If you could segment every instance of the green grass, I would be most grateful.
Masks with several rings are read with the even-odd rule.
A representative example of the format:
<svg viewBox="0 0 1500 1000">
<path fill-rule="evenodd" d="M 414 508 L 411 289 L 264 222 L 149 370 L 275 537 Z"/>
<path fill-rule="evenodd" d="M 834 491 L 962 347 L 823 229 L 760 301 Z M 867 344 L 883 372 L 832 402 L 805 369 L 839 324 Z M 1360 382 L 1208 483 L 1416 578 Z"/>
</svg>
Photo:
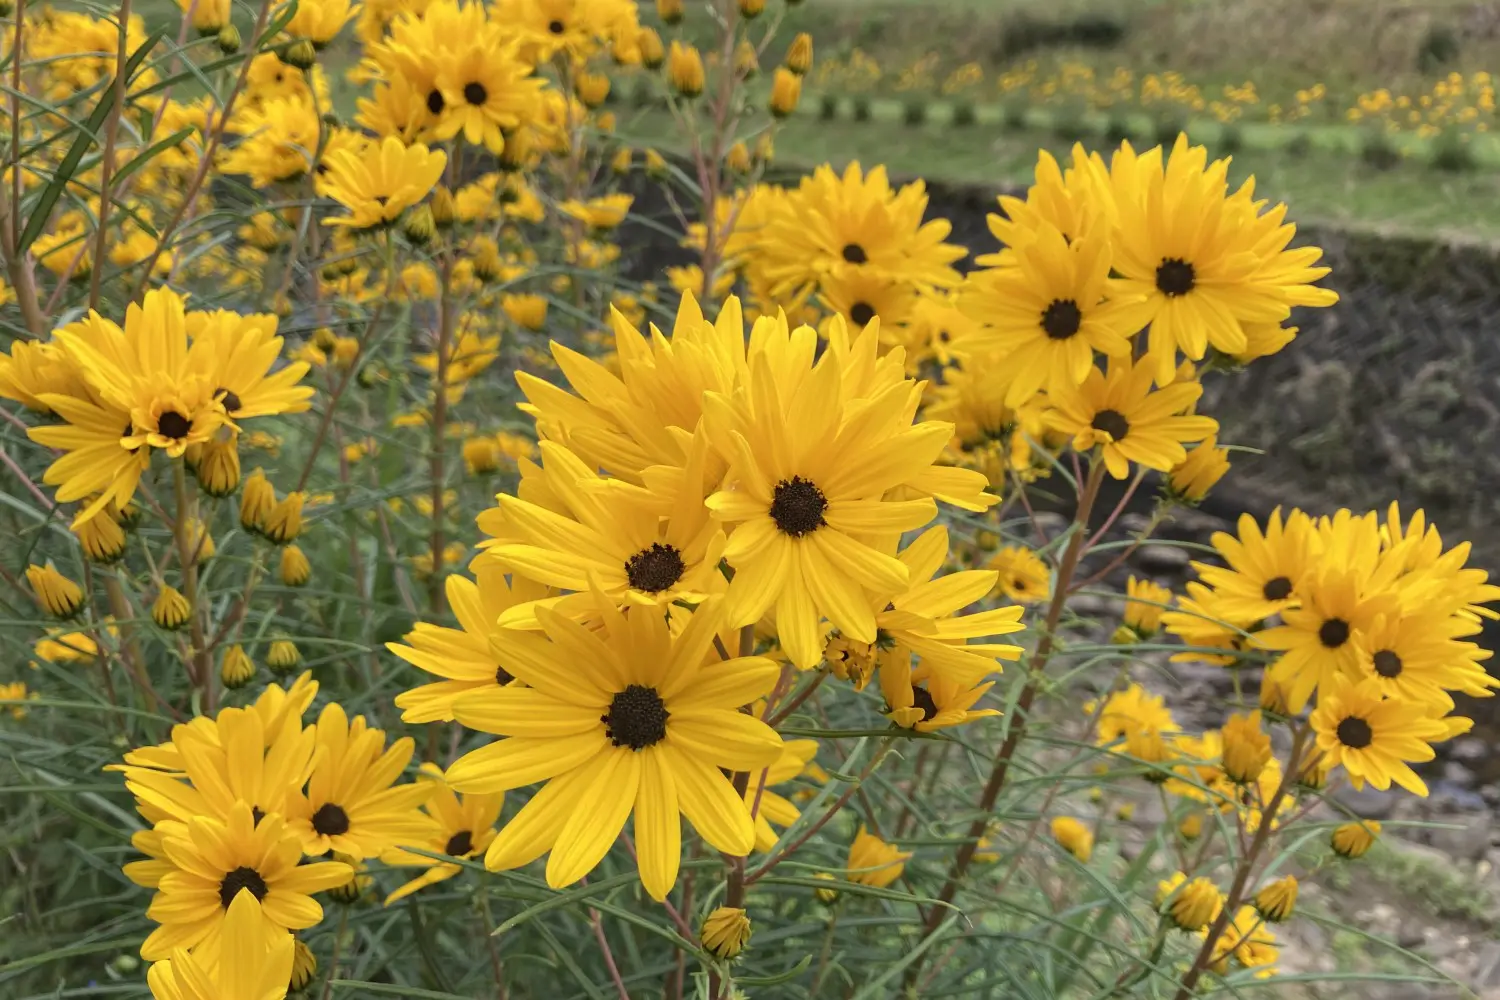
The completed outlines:
<svg viewBox="0 0 1500 1000">
<path fill-rule="evenodd" d="M 1346 152 L 1311 150 L 1300 156 L 1283 149 L 1244 149 L 1235 154 L 1231 173 L 1235 182 L 1254 174 L 1259 194 L 1289 203 L 1293 220 L 1365 227 L 1386 227 L 1465 238 L 1500 239 L 1500 171 L 1443 172 L 1428 166 L 1403 162 L 1387 170 L 1373 168 Z M 907 125 L 883 112 L 866 122 L 819 120 L 814 102 L 808 101 L 800 114 L 786 121 L 777 136 L 777 156 L 782 165 L 843 164 L 856 160 L 866 165 L 885 164 L 894 174 L 959 183 L 1011 186 L 1030 184 L 1038 147 L 1064 155 L 1072 143 L 1040 129 L 1011 130 L 982 120 L 973 127 L 956 128 L 946 124 Z M 673 148 L 679 132 L 665 111 L 621 112 L 620 136 L 635 142 Z M 1112 145 L 1101 134 L 1083 138 L 1087 147 L 1106 150 Z M 1200 136 L 1214 150 L 1213 136 Z"/>
</svg>

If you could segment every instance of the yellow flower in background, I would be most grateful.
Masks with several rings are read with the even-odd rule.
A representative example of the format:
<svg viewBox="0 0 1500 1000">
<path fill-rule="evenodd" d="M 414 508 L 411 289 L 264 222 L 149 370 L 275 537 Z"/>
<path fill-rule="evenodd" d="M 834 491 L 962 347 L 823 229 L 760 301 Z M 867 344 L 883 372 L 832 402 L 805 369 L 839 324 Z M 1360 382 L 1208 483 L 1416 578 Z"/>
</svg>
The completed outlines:
<svg viewBox="0 0 1500 1000">
<path fill-rule="evenodd" d="M 904 871 L 905 862 L 912 856 L 912 852 L 903 852 L 861 826 L 851 844 L 846 864 L 847 879 L 855 883 L 880 888 L 888 887 L 900 878 Z"/>
<path fill-rule="evenodd" d="M 292 37 L 309 39 L 318 49 L 326 46 L 355 15 L 357 7 L 349 0 L 298 0 L 295 13 L 284 29 Z"/>
<path fill-rule="evenodd" d="M 403 692 L 395 697 L 395 705 L 403 711 L 402 720 L 409 723 L 453 720 L 453 703 L 470 692 L 508 685 L 514 681 L 491 640 L 499 631 L 498 618 L 515 605 L 533 602 L 547 595 L 546 587 L 519 577 L 508 579 L 505 567 L 491 564 L 475 566 L 475 580 L 454 574 L 444 580 L 447 603 L 461 626 L 458 630 L 419 621 L 400 643 L 386 643 L 387 650 L 414 666 L 441 679 Z"/>
<path fill-rule="evenodd" d="M 78 584 L 59 573 L 49 562 L 46 566 L 28 565 L 25 575 L 37 601 L 50 616 L 62 619 L 70 618 L 77 614 L 84 604 L 84 595 Z"/>
<path fill-rule="evenodd" d="M 503 803 L 503 793 L 457 796 L 446 786 L 436 765 L 423 765 L 421 779 L 432 782 L 433 790 L 423 808 L 436 822 L 435 834 L 423 842 L 410 844 L 434 853 L 465 859 L 482 855 L 495 836 L 495 828 Z M 463 870 L 460 866 L 394 848 L 380 856 L 384 864 L 425 867 L 425 871 L 391 892 L 384 901 L 387 906 L 413 893 L 456 876 Z"/>
<path fill-rule="evenodd" d="M 1210 879 L 1201 876 L 1190 880 L 1180 870 L 1166 880 L 1159 882 L 1156 897 L 1156 907 L 1170 918 L 1178 929 L 1191 932 L 1200 931 L 1217 919 L 1224 906 L 1225 896 Z"/>
<path fill-rule="evenodd" d="M 775 763 L 764 770 L 764 781 L 759 772 L 752 773 L 747 785 L 744 797 L 746 806 L 754 812 L 756 831 L 755 851 L 769 851 L 779 839 L 773 824 L 785 827 L 795 823 L 800 814 L 796 806 L 784 796 L 770 789 L 800 776 L 817 781 L 813 773 L 818 766 L 812 761 L 818 750 L 817 741 L 809 739 L 784 740 L 781 754 Z"/>
<path fill-rule="evenodd" d="M 1132 574 L 1127 580 L 1126 599 L 1123 611 L 1123 623 L 1139 639 L 1143 640 L 1155 634 L 1159 626 L 1163 613 L 1171 608 L 1173 600 L 1171 591 L 1148 579 L 1138 579 Z"/>
<path fill-rule="evenodd" d="M 574 200 L 563 201 L 557 206 L 561 212 L 584 223 L 590 230 L 605 231 L 618 227 L 624 220 L 634 199 L 630 194 L 612 194 L 595 198 L 585 202 Z"/>
<path fill-rule="evenodd" d="M 1167 483 L 1169 495 L 1179 503 L 1196 504 L 1202 501 L 1213 487 L 1230 470 L 1229 449 L 1217 445 L 1217 434 L 1210 434 L 1198 445 L 1188 450 L 1186 458 L 1168 470 Z"/>
<path fill-rule="evenodd" d="M 505 146 L 504 131 L 516 128 L 536 114 L 543 82 L 531 74 L 532 67 L 521 59 L 515 47 L 498 42 L 493 34 L 487 33 L 480 38 L 468 41 L 462 51 L 453 54 L 437 67 L 436 87 L 441 92 L 440 113 L 432 134 L 439 139 L 451 139 L 461 134 L 468 144 L 484 147 L 497 155 Z"/>
<path fill-rule="evenodd" d="M 435 822 L 419 810 L 435 790 L 431 782 L 395 784 L 415 750 L 411 737 L 400 738 L 387 747 L 385 731 L 369 727 L 363 715 L 349 719 L 341 705 L 332 702 L 321 711 L 316 726 L 316 742 L 322 753 L 309 777 L 306 793 L 295 796 L 288 808 L 288 832 L 299 838 L 304 852 L 314 857 L 333 851 L 361 860 L 376 857 L 395 846 L 428 840 Z"/>
<path fill-rule="evenodd" d="M 1093 833 L 1079 820 L 1070 816 L 1058 816 L 1051 819 L 1050 828 L 1053 837 L 1062 848 L 1085 864 L 1091 859 L 1094 842 Z"/>
<path fill-rule="evenodd" d="M 799 75 L 804 75 L 811 69 L 814 55 L 813 38 L 806 32 L 799 32 L 789 45 L 784 62 L 787 69 Z"/>
<path fill-rule="evenodd" d="M 192 13 L 191 22 L 194 29 L 201 35 L 210 35 L 218 33 L 222 27 L 230 22 L 230 0 L 177 0 L 179 6 L 184 14 Z"/>
<path fill-rule="evenodd" d="M 23 682 L 0 683 L 0 701 L 13 702 L 5 706 L 12 718 L 19 721 L 27 715 L 27 709 L 23 703 L 28 700 L 33 700 L 39 698 L 39 694 L 33 691 L 29 691 L 27 685 Z"/>
<path fill-rule="evenodd" d="M 241 644 L 234 644 L 227 649 L 221 658 L 220 671 L 220 679 L 226 688 L 232 690 L 243 687 L 253 679 L 256 670 L 255 665 Z"/>
<path fill-rule="evenodd" d="M 1247 713 L 1232 715 L 1222 728 L 1223 753 L 1222 766 L 1225 774 L 1231 781 L 1241 784 L 1256 783 L 1272 757 L 1272 748 L 1270 738 L 1261 727 L 1261 714 L 1258 709 Z"/>
<path fill-rule="evenodd" d="M 340 203 L 350 214 L 323 219 L 325 225 L 368 228 L 391 222 L 409 207 L 421 201 L 433 188 L 447 165 L 446 154 L 418 143 L 408 146 L 395 137 L 387 136 L 371 156 L 340 149 L 328 156 L 324 184 L 327 195 Z"/>
<path fill-rule="evenodd" d="M 1227 566 L 1219 566 L 1204 562 L 1192 562 L 1200 578 L 1212 591 L 1212 606 L 1226 617 L 1247 622 L 1272 616 L 1296 604 L 1301 598 L 1307 571 L 1319 548 L 1311 517 L 1299 510 L 1293 509 L 1285 517 L 1278 507 L 1270 514 L 1263 531 L 1252 516 L 1243 513 L 1238 521 L 1237 535 L 1218 531 L 1210 539 Z"/>
<path fill-rule="evenodd" d="M 1209 961 L 1209 966 L 1219 975 L 1226 975 L 1231 957 L 1247 968 L 1261 969 L 1263 974 L 1270 974 L 1275 969 L 1268 969 L 1279 957 L 1274 935 L 1252 906 L 1246 905 L 1241 907 L 1216 940 Z M 1199 934 L 1206 937 L 1206 929 Z"/>
<path fill-rule="evenodd" d="M 1050 597 L 1051 571 L 1047 565 L 1033 550 L 1019 546 L 1005 546 L 996 552 L 986 564 L 987 568 L 997 572 L 997 588 L 1008 598 L 1024 604 L 1037 603 Z"/>
<path fill-rule="evenodd" d="M 768 725 L 737 710 L 771 690 L 780 671 L 774 661 L 756 656 L 719 661 L 710 650 L 723 622 L 721 600 L 711 599 L 697 606 L 674 636 L 661 615 L 624 614 L 600 594 L 593 614 L 602 625 L 594 632 L 544 608 L 536 610 L 542 632 L 502 631 L 491 642 L 521 684 L 487 689 L 459 698 L 453 715 L 465 726 L 506 737 L 462 756 L 447 769 L 448 784 L 465 793 L 492 794 L 538 782 L 547 782 L 501 830 L 486 852 L 486 867 L 499 872 L 520 867 L 550 852 L 545 875 L 553 889 L 570 885 L 591 872 L 613 846 L 626 819 L 633 815 L 638 867 L 643 887 L 655 899 L 663 899 L 675 883 L 681 860 L 682 816 L 713 848 L 741 858 L 753 849 L 756 825 L 726 774 L 771 766 L 781 754 L 781 739 Z"/>
<path fill-rule="evenodd" d="M 301 534 L 304 497 L 302 492 L 290 492 L 266 511 L 260 525 L 260 532 L 267 540 L 279 545 L 283 545 L 296 539 Z"/>
</svg>

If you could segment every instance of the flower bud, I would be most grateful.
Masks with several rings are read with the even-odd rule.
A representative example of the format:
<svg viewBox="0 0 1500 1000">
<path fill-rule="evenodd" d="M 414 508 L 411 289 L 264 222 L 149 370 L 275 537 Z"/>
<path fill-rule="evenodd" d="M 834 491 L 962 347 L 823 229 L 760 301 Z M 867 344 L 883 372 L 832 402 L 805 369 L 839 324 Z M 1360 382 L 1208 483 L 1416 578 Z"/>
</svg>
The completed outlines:
<svg viewBox="0 0 1500 1000">
<path fill-rule="evenodd" d="M 1272 750 L 1270 739 L 1261 726 L 1261 714 L 1259 709 L 1248 713 L 1233 715 L 1221 729 L 1223 745 L 1222 766 L 1227 778 L 1239 784 L 1252 784 L 1258 779 L 1271 758 Z"/>
<path fill-rule="evenodd" d="M 253 662 L 240 644 L 235 644 L 226 651 L 221 659 L 220 678 L 225 688 L 232 690 L 243 687 L 253 679 L 256 668 Z"/>
<path fill-rule="evenodd" d="M 300 534 L 302 526 L 302 511 L 304 496 L 301 492 L 295 491 L 289 493 L 266 513 L 262 526 L 262 532 L 269 541 L 278 544 L 285 544 L 294 540 Z"/>
<path fill-rule="evenodd" d="M 202 491 L 211 497 L 222 498 L 230 495 L 240 486 L 241 474 L 237 436 L 232 435 L 229 439 L 209 441 L 201 446 L 196 464 L 193 468 L 194 475 Z"/>
<path fill-rule="evenodd" d="M 806 74 L 812 66 L 814 55 L 814 47 L 811 35 L 806 32 L 802 32 L 794 37 L 787 51 L 784 64 L 788 70 L 800 76 Z"/>
<path fill-rule="evenodd" d="M 450 189 L 440 184 L 434 191 L 429 204 L 431 216 L 437 228 L 442 229 L 450 227 L 455 222 L 456 210 L 453 194 Z"/>
<path fill-rule="evenodd" d="M 120 524 L 106 511 L 98 514 L 86 522 L 71 529 L 78 539 L 89 559 L 97 563 L 106 564 L 114 562 L 124 555 L 126 544 L 125 534 Z"/>
<path fill-rule="evenodd" d="M 297 69 L 308 70 L 316 63 L 317 53 L 313 43 L 307 39 L 300 39 L 285 48 L 279 55 L 282 62 Z"/>
<path fill-rule="evenodd" d="M 659 18 L 667 25 L 676 25 L 683 19 L 683 0 L 656 0 L 656 10 Z"/>
<path fill-rule="evenodd" d="M 671 43 L 668 57 L 667 70 L 669 81 L 679 95 L 686 99 L 696 98 L 702 93 L 705 83 L 705 71 L 700 52 L 694 47 L 675 40 Z"/>
<path fill-rule="evenodd" d="M 1298 891 L 1298 882 L 1294 876 L 1288 875 L 1263 887 L 1253 898 L 1253 904 L 1257 913 L 1268 923 L 1279 923 L 1290 917 L 1295 907 Z"/>
<path fill-rule="evenodd" d="M 640 53 L 641 64 L 648 69 L 658 69 L 665 60 L 665 49 L 661 37 L 653 28 L 642 28 L 637 42 Z"/>
<path fill-rule="evenodd" d="M 748 174 L 752 168 L 752 163 L 748 147 L 743 141 L 737 141 L 730 148 L 725 156 L 725 165 L 732 172 L 738 174 Z"/>
<path fill-rule="evenodd" d="M 706 916 L 700 929 L 700 940 L 706 950 L 721 960 L 735 959 L 743 950 L 750 939 L 752 932 L 751 922 L 743 908 L 721 906 Z"/>
<path fill-rule="evenodd" d="M 1341 856 L 1350 859 L 1359 858 L 1369 850 L 1375 843 L 1381 830 L 1381 824 L 1374 820 L 1364 820 L 1344 824 L 1336 828 L 1331 835 L 1330 842 L 1333 850 Z"/>
<path fill-rule="evenodd" d="M 305 989 L 312 981 L 316 974 L 318 966 L 316 957 L 308 945 L 298 938 L 294 942 L 292 967 L 287 992 L 295 992 Z"/>
<path fill-rule="evenodd" d="M 431 208 L 427 205 L 419 205 L 406 216 L 403 227 L 403 231 L 408 241 L 415 246 L 423 246 L 430 242 L 436 235 L 436 227 Z"/>
<path fill-rule="evenodd" d="M 234 24 L 230 23 L 224 25 L 218 32 L 216 38 L 217 45 L 221 52 L 227 55 L 232 55 L 239 51 L 242 45 L 242 38 L 239 30 Z"/>
<path fill-rule="evenodd" d="M 296 544 L 288 544 L 280 552 L 279 574 L 282 584 L 291 587 L 300 587 L 306 584 L 310 577 L 310 563 L 306 556 Z"/>
<path fill-rule="evenodd" d="M 266 478 L 262 469 L 257 468 L 244 482 L 240 505 L 240 519 L 242 527 L 253 533 L 260 533 L 266 516 L 275 504 L 274 487 Z"/>
<path fill-rule="evenodd" d="M 769 107 L 772 115 L 778 118 L 785 118 L 794 112 L 800 100 L 801 90 L 801 77 L 782 66 L 775 70 Z"/>
<path fill-rule="evenodd" d="M 82 591 L 78 584 L 64 576 L 50 562 L 47 566 L 29 565 L 25 574 L 39 605 L 49 614 L 60 619 L 72 618 L 83 606 L 84 600 Z"/>
<path fill-rule="evenodd" d="M 580 72 L 577 76 L 575 82 L 575 93 L 579 100 L 587 107 L 591 109 L 597 108 L 604 103 L 610 93 L 610 78 L 602 73 Z"/>
<path fill-rule="evenodd" d="M 192 611 L 190 603 L 182 593 L 170 585 L 163 585 L 150 610 L 151 619 L 161 628 L 168 631 L 176 631 L 188 624 Z"/>
<path fill-rule="evenodd" d="M 300 652 L 294 642 L 288 639 L 279 639 L 272 641 L 266 655 L 266 664 L 273 674 L 280 676 L 288 674 L 296 668 L 301 662 Z"/>
</svg>

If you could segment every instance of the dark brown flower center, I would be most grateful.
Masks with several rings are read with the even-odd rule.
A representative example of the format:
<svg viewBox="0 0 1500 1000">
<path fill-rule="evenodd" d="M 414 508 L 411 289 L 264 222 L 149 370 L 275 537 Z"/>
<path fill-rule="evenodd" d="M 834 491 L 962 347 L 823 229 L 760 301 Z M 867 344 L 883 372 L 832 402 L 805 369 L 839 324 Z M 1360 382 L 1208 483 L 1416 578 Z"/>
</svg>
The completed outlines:
<svg viewBox="0 0 1500 1000">
<path fill-rule="evenodd" d="M 857 302 L 852 305 L 849 312 L 851 321 L 860 327 L 864 327 L 875 318 L 876 312 L 872 305 L 864 302 Z"/>
<path fill-rule="evenodd" d="M 486 88 L 480 82 L 470 82 L 463 88 L 463 96 L 469 105 L 480 106 L 486 103 L 488 96 Z"/>
<path fill-rule="evenodd" d="M 169 410 L 161 414 L 158 418 L 158 431 L 161 435 L 175 440 L 179 440 L 187 436 L 191 428 L 191 420 L 176 411 Z"/>
<path fill-rule="evenodd" d="M 325 803 L 312 816 L 311 825 L 318 834 L 326 836 L 337 836 L 347 833 L 350 827 L 350 822 L 347 814 L 343 808 L 333 803 Z"/>
<path fill-rule="evenodd" d="M 461 830 L 451 836 L 445 845 L 444 853 L 456 857 L 462 857 L 468 855 L 473 849 L 472 836 L 469 830 Z"/>
<path fill-rule="evenodd" d="M 1362 749 L 1367 747 L 1373 742 L 1373 732 L 1368 722 L 1364 719 L 1357 717 L 1349 717 L 1342 720 L 1336 728 L 1336 734 L 1341 744 L 1352 749 Z"/>
<path fill-rule="evenodd" d="M 1373 656 L 1373 665 L 1376 673 L 1380 676 L 1386 678 L 1395 678 L 1401 674 L 1404 666 L 1400 656 L 1392 650 L 1379 650 Z"/>
<path fill-rule="evenodd" d="M 659 693 L 654 688 L 636 684 L 632 684 L 613 697 L 608 713 L 600 718 L 606 724 L 606 735 L 615 747 L 627 746 L 636 751 L 655 745 L 665 738 L 669 714 Z"/>
<path fill-rule="evenodd" d="M 567 28 L 564 22 L 558 19 L 554 19 L 549 22 L 548 27 L 549 32 L 553 34 L 563 34 Z"/>
<path fill-rule="evenodd" d="M 1090 424 L 1095 429 L 1108 433 L 1115 443 L 1121 441 L 1128 435 L 1130 428 L 1129 422 L 1124 415 L 1113 409 L 1106 409 L 1096 412 Z"/>
<path fill-rule="evenodd" d="M 921 686 L 914 686 L 912 690 L 913 696 L 913 706 L 922 709 L 922 721 L 932 720 L 938 713 L 938 708 L 929 690 Z"/>
<path fill-rule="evenodd" d="M 502 666 L 497 666 L 495 673 L 495 680 L 497 685 L 504 686 L 508 685 L 514 680 L 514 676 L 510 673 Z"/>
<path fill-rule="evenodd" d="M 845 261 L 852 264 L 864 264 L 868 262 L 868 257 L 863 247 L 856 243 L 848 243 L 842 249 L 842 256 Z"/>
<path fill-rule="evenodd" d="M 1167 297 L 1179 297 L 1185 295 L 1194 289 L 1196 277 L 1193 265 L 1179 258 L 1169 258 L 1163 260 L 1156 270 L 1156 286 Z"/>
<path fill-rule="evenodd" d="M 1350 637 L 1350 625 L 1341 618 L 1331 618 L 1324 621 L 1318 631 L 1319 640 L 1326 648 L 1335 649 L 1347 642 Z"/>
<path fill-rule="evenodd" d="M 1074 300 L 1054 300 L 1042 313 L 1041 325 L 1048 338 L 1056 340 L 1069 339 L 1078 333 L 1081 327 L 1081 311 Z"/>
<path fill-rule="evenodd" d="M 258 825 L 265 816 L 266 814 L 257 806 L 252 808 L 252 814 L 253 824 Z"/>
<path fill-rule="evenodd" d="M 778 483 L 775 488 L 769 514 L 781 532 L 799 538 L 825 525 L 824 514 L 828 506 L 827 498 L 817 486 L 798 475 Z"/>
<path fill-rule="evenodd" d="M 632 588 L 649 593 L 658 593 L 670 589 L 682 578 L 685 567 L 680 551 L 675 546 L 654 542 L 651 546 L 636 553 L 624 564 L 628 581 Z"/>
<path fill-rule="evenodd" d="M 1263 587 L 1263 595 L 1266 600 L 1277 601 L 1286 599 L 1292 593 L 1292 582 L 1284 575 L 1267 580 Z"/>
<path fill-rule="evenodd" d="M 445 101 L 441 92 L 436 89 L 432 89 L 428 94 L 426 100 L 426 105 L 430 113 L 434 115 L 441 114 L 445 107 Z"/>
<path fill-rule="evenodd" d="M 262 875 L 255 869 L 247 866 L 240 866 L 226 874 L 220 883 L 219 894 L 222 906 L 227 910 L 235 898 L 242 889 L 248 889 L 258 901 L 263 900 L 270 890 Z"/>
<path fill-rule="evenodd" d="M 222 387 L 216 390 L 215 395 L 222 403 L 226 412 L 233 414 L 241 408 L 242 402 L 240 398 L 233 390 Z"/>
</svg>

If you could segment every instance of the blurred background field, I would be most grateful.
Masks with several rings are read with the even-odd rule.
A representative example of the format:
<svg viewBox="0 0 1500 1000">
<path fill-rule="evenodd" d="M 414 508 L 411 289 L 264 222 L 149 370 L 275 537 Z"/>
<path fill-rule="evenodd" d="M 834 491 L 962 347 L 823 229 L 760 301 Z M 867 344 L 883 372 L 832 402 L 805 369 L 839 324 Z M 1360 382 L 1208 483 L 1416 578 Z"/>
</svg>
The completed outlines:
<svg viewBox="0 0 1500 1000">
<path fill-rule="evenodd" d="M 798 116 L 778 139 L 781 158 L 801 162 L 885 162 L 893 171 L 937 180 L 1002 184 L 1027 181 L 1038 146 L 1064 151 L 1074 140 L 1098 147 L 1126 138 L 1150 145 L 1184 131 L 1219 154 L 1233 152 L 1239 179 L 1253 173 L 1266 196 L 1288 200 L 1295 218 L 1490 238 L 1500 230 L 1500 149 L 1491 70 L 1500 70 L 1500 3 L 1392 0 L 814 0 L 794 10 L 795 27 L 813 35 L 818 57 Z M 667 124 L 649 111 L 620 121 L 646 141 L 667 135 Z"/>
</svg>

